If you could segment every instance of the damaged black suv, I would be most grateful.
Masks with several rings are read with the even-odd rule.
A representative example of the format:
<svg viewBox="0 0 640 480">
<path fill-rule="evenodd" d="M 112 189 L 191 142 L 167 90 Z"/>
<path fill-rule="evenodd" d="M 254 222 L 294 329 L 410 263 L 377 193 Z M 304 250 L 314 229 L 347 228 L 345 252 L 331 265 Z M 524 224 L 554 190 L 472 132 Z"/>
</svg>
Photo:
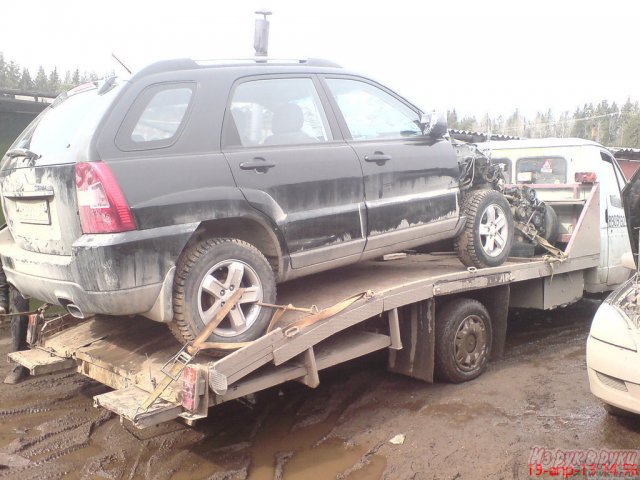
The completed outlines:
<svg viewBox="0 0 640 480">
<path fill-rule="evenodd" d="M 259 304 L 276 302 L 276 283 L 441 240 L 452 239 L 465 266 L 498 266 L 507 257 L 514 234 L 510 206 L 499 191 L 501 172 L 470 146 L 455 146 L 447 139 L 446 123 L 434 116 L 430 120 L 418 108 L 379 83 L 325 61 L 260 61 L 199 63 L 188 59 L 155 63 L 126 80 L 114 78 L 81 86 L 61 95 L 23 132 L 1 161 L 0 186 L 7 227 L 0 231 L 0 255 L 9 281 L 26 295 L 63 306 L 75 316 L 139 314 L 168 324 L 180 340 L 192 340 L 239 286 L 245 293 L 210 338 L 215 341 L 241 342 L 257 338 L 264 332 L 272 312 Z"/>
</svg>

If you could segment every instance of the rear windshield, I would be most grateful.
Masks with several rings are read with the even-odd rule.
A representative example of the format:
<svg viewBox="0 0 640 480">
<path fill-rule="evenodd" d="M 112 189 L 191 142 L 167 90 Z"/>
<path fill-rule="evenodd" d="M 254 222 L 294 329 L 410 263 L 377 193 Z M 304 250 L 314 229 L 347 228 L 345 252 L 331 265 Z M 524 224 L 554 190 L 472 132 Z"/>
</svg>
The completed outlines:
<svg viewBox="0 0 640 480">
<path fill-rule="evenodd" d="M 92 132 L 119 89 L 119 85 L 115 84 L 110 89 L 104 88 L 104 94 L 100 89 L 101 85 L 91 84 L 86 84 L 62 94 L 30 124 L 12 146 L 11 149 L 18 148 L 28 149 L 41 157 L 37 164 L 48 164 L 66 160 L 71 162 L 73 158 L 62 159 L 81 145 L 81 141 L 87 138 L 86 134 Z"/>
<path fill-rule="evenodd" d="M 567 181 L 567 162 L 565 158 L 558 156 L 546 156 L 542 157 L 526 157 L 518 159 L 516 165 L 516 179 L 517 183 L 532 184 L 565 184 Z"/>
</svg>

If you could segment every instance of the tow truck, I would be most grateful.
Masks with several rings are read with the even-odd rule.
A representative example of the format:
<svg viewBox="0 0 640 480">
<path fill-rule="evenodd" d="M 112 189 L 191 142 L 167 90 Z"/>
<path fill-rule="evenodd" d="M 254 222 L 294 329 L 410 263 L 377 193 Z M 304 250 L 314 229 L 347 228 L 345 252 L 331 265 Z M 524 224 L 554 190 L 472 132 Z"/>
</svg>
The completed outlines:
<svg viewBox="0 0 640 480">
<path fill-rule="evenodd" d="M 576 183 L 534 185 L 539 197 L 556 211 L 560 226 L 557 248 L 530 258 L 511 257 L 502 266 L 478 269 L 464 267 L 453 252 L 404 252 L 281 284 L 276 305 L 271 305 L 275 314 L 266 334 L 254 341 L 237 345 L 209 344 L 199 338 L 182 347 L 159 323 L 126 317 L 77 319 L 68 314 L 46 318 L 41 314 L 30 316 L 29 333 L 30 350 L 10 353 L 10 359 L 28 368 L 33 376 L 72 369 L 114 389 L 94 397 L 95 407 L 109 409 L 139 429 L 180 418 L 190 425 L 207 415 L 210 408 L 290 381 L 298 381 L 314 389 L 320 383 L 320 371 L 376 351 L 388 350 L 388 370 L 430 383 L 436 378 L 457 382 L 479 377 L 490 359 L 500 358 L 504 348 L 509 308 L 549 310 L 570 304 L 583 297 L 584 291 L 611 290 L 604 276 L 598 285 L 598 270 L 607 267 L 600 264 L 602 212 L 600 205 L 600 186 L 594 175 L 576 175 Z M 226 307 L 233 307 L 233 297 Z"/>
</svg>

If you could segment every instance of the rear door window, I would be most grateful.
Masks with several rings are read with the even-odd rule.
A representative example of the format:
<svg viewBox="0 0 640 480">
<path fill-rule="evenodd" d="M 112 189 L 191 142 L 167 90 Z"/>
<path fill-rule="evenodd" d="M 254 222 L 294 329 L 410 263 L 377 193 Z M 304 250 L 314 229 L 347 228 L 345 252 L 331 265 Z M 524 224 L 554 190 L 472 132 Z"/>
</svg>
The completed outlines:
<svg viewBox="0 0 640 480">
<path fill-rule="evenodd" d="M 517 160 L 516 165 L 516 180 L 518 184 L 563 184 L 567 182 L 567 162 L 564 157 L 556 156 L 541 156 L 539 157 L 524 157 Z"/>
<path fill-rule="evenodd" d="M 316 88 L 311 78 L 271 78 L 260 80 L 250 80 L 237 85 L 232 95 L 229 111 L 232 114 L 225 117 L 224 147 L 249 147 L 263 145 L 290 145 L 320 143 L 332 140 L 331 131 Z"/>
<path fill-rule="evenodd" d="M 192 100 L 194 89 L 194 85 L 190 83 L 181 83 L 179 84 L 171 84 L 155 85 L 147 88 L 137 98 L 128 113 L 116 137 L 116 143 L 122 151 L 164 148 L 174 144 L 183 129 Z"/>
</svg>

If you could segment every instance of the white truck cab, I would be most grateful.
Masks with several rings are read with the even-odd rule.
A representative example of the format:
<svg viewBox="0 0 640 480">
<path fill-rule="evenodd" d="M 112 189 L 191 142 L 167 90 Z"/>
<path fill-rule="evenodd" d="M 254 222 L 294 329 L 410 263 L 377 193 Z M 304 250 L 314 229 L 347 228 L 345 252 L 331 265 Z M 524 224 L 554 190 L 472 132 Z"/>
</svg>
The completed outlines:
<svg viewBox="0 0 640 480">
<path fill-rule="evenodd" d="M 622 257 L 631 251 L 625 216 L 621 199 L 621 192 L 626 182 L 622 171 L 611 153 L 600 144 L 586 140 L 574 138 L 547 138 L 543 139 L 499 141 L 488 142 L 480 145 L 483 150 L 489 150 L 493 161 L 503 165 L 505 176 L 508 182 L 515 184 L 543 185 L 548 186 L 597 181 L 600 187 L 600 258 L 599 267 L 585 276 L 585 289 L 589 292 L 607 291 L 624 282 L 630 275 L 630 270 L 622 265 Z M 545 188 L 540 195 L 540 199 L 553 206 L 560 220 L 560 243 L 572 233 L 574 226 L 569 219 L 574 218 L 570 213 L 575 206 L 565 200 L 560 202 L 555 196 L 553 188 Z"/>
</svg>

